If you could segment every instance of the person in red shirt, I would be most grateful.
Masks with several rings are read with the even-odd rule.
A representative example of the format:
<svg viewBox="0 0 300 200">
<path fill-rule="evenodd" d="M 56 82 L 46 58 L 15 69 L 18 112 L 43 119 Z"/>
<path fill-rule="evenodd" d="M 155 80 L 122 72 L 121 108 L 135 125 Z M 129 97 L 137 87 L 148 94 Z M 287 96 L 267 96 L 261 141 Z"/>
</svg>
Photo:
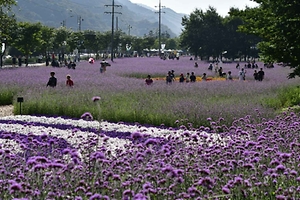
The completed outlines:
<svg viewBox="0 0 300 200">
<path fill-rule="evenodd" d="M 146 80 L 145 81 L 146 85 L 150 85 L 154 82 L 153 81 L 151 77 L 151 75 L 148 75 Z"/>
<path fill-rule="evenodd" d="M 69 75 L 65 76 L 67 77 L 66 84 L 66 86 L 73 87 L 74 83 L 71 79 L 71 76 Z"/>
</svg>

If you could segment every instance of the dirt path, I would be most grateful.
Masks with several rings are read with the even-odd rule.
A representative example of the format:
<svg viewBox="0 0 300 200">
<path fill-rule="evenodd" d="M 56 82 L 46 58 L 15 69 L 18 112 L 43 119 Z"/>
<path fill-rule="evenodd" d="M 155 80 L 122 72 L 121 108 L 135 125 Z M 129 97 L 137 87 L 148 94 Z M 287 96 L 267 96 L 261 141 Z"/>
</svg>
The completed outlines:
<svg viewBox="0 0 300 200">
<path fill-rule="evenodd" d="M 4 106 L 0 106 L 0 117 L 14 115 L 13 112 L 13 105 L 8 105 Z"/>
</svg>

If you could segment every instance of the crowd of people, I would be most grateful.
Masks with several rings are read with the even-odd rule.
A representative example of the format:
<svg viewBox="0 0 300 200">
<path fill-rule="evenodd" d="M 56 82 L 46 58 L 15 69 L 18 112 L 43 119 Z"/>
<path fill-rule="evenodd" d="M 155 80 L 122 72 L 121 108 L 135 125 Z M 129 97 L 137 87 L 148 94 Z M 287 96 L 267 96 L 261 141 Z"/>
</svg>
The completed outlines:
<svg viewBox="0 0 300 200">
<path fill-rule="evenodd" d="M 260 68 L 260 70 L 256 70 L 259 68 L 256 62 L 250 62 L 246 63 L 244 67 L 241 67 L 239 63 L 238 62 L 235 68 L 239 70 L 236 76 L 233 75 L 231 71 L 224 72 L 222 67 L 220 66 L 219 62 L 214 62 L 216 63 L 210 63 L 208 67 L 208 70 L 215 72 L 215 77 L 225 78 L 226 80 L 231 81 L 235 80 L 236 79 L 240 81 L 245 81 L 247 72 L 246 67 L 247 69 L 249 68 L 254 69 L 253 78 L 256 81 L 263 81 L 265 74 L 263 68 Z M 188 71 L 186 74 L 181 73 L 179 76 L 178 81 L 179 83 L 183 83 L 196 82 L 197 78 L 194 72 L 189 73 Z M 165 78 L 165 80 L 167 84 L 171 84 L 176 81 L 174 70 L 169 70 Z M 145 81 L 146 85 L 150 85 L 153 84 L 153 80 L 150 75 L 148 75 L 146 80 Z M 208 78 L 206 73 L 203 73 L 200 80 L 204 81 L 211 80 L 211 78 Z M 198 68 L 198 64 L 199 63 L 195 62 L 194 67 Z"/>
</svg>

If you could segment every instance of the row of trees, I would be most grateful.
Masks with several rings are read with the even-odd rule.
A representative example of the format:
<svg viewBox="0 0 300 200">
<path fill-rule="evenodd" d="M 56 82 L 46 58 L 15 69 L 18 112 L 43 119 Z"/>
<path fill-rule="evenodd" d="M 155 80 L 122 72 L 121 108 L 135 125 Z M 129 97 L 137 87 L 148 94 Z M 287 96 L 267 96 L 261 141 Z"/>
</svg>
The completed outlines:
<svg viewBox="0 0 300 200">
<path fill-rule="evenodd" d="M 184 29 L 180 37 L 181 45 L 185 47 L 190 48 L 190 50 L 195 56 L 199 56 L 208 58 L 212 56 L 212 57 L 216 58 L 224 56 L 231 59 L 253 57 L 258 57 L 258 51 L 256 47 L 257 44 L 260 40 L 260 38 L 252 34 L 247 34 L 237 31 L 238 27 L 243 24 L 242 18 L 235 16 L 228 16 L 224 18 L 220 16 L 217 12 L 215 8 L 209 6 L 209 9 L 205 12 L 201 10 L 197 9 L 192 13 L 188 16 L 183 17 L 182 22 Z"/>
<path fill-rule="evenodd" d="M 283 62 L 296 69 L 289 77 L 294 77 L 300 74 L 299 60 L 300 54 L 300 38 L 298 32 L 300 17 L 299 11 L 300 6 L 300 2 L 283 0 L 274 1 L 264 0 L 254 0 L 259 6 L 255 8 L 247 8 L 242 10 L 231 8 L 228 16 L 222 18 L 212 6 L 205 12 L 201 10 L 197 9 L 188 16 L 182 18 L 183 31 L 179 38 L 170 38 L 167 33 L 162 34 L 161 42 L 166 44 L 166 49 L 185 49 L 196 56 L 206 59 L 212 56 L 216 58 L 224 56 L 233 59 L 238 58 L 257 57 L 259 50 L 261 58 L 268 62 Z M 43 54 L 54 51 L 64 51 L 71 52 L 76 48 L 80 50 L 87 49 L 92 52 L 109 51 L 111 43 L 111 32 L 90 31 L 76 32 L 63 27 L 56 29 L 44 26 L 39 23 L 32 24 L 27 22 L 22 22 L 16 23 L 13 15 L 9 14 L 10 6 L 16 3 L 14 0 L 0 0 L 1 9 L 0 18 L 1 28 L 0 35 L 2 42 L 19 50 L 25 55 L 30 55 L 35 52 Z M 138 37 L 127 35 L 121 31 L 117 31 L 114 35 L 114 50 L 126 51 L 126 46 L 130 45 L 132 50 L 142 53 L 144 49 L 159 48 L 158 34 L 151 32 L 143 37 Z"/>
<path fill-rule="evenodd" d="M 238 26 L 242 23 L 241 19 L 237 17 L 228 18 L 223 18 L 219 16 L 214 8 L 210 8 L 206 13 L 198 9 L 188 17 L 184 17 L 182 23 L 184 27 L 182 35 L 178 38 L 171 38 L 167 32 L 161 33 L 161 43 L 164 43 L 166 49 L 183 49 L 196 56 L 200 55 L 203 58 L 225 56 L 232 59 L 244 57 L 257 57 L 257 49 L 254 48 L 259 38 L 242 33 L 236 32 Z M 85 50 L 89 52 L 110 52 L 111 46 L 111 32 L 102 32 L 89 30 L 81 31 L 74 31 L 65 27 L 55 28 L 45 26 L 39 23 L 20 22 L 10 23 L 9 27 L 11 27 L 9 37 L 6 38 L 6 44 L 11 47 L 10 54 L 15 55 L 14 49 L 19 50 L 23 55 L 28 56 L 35 54 L 41 54 L 45 55 L 49 52 L 64 53 L 69 53 L 77 49 L 81 51 Z M 117 30 L 114 35 L 113 48 L 115 52 L 119 52 L 126 53 L 128 49 L 125 47 L 131 46 L 131 50 L 137 51 L 138 54 L 142 54 L 144 49 L 159 49 L 159 37 L 158 33 L 151 31 L 143 37 L 139 37 L 128 35 L 120 30 Z M 11 15 L 10 20 L 14 20 L 13 15 Z"/>
</svg>

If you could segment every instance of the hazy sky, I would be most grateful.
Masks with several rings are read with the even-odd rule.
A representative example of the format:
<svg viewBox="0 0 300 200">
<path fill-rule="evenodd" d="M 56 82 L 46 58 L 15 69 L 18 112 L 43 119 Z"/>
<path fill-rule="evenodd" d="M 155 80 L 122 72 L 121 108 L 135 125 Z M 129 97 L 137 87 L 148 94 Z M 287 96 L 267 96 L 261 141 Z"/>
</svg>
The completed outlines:
<svg viewBox="0 0 300 200">
<path fill-rule="evenodd" d="M 240 9 L 244 9 L 246 6 L 250 7 L 254 7 L 258 4 L 254 2 L 249 0 L 228 0 L 230 1 L 222 0 L 161 0 L 161 6 L 164 6 L 170 8 L 176 12 L 179 13 L 189 14 L 195 10 L 195 8 L 201 9 L 205 12 L 208 8 L 210 6 L 214 7 L 221 16 L 225 16 L 228 12 L 231 7 L 235 7 Z M 152 8 L 157 9 L 154 7 L 159 5 L 159 0 L 129 0 L 133 3 L 138 3 L 146 5 Z"/>
</svg>

